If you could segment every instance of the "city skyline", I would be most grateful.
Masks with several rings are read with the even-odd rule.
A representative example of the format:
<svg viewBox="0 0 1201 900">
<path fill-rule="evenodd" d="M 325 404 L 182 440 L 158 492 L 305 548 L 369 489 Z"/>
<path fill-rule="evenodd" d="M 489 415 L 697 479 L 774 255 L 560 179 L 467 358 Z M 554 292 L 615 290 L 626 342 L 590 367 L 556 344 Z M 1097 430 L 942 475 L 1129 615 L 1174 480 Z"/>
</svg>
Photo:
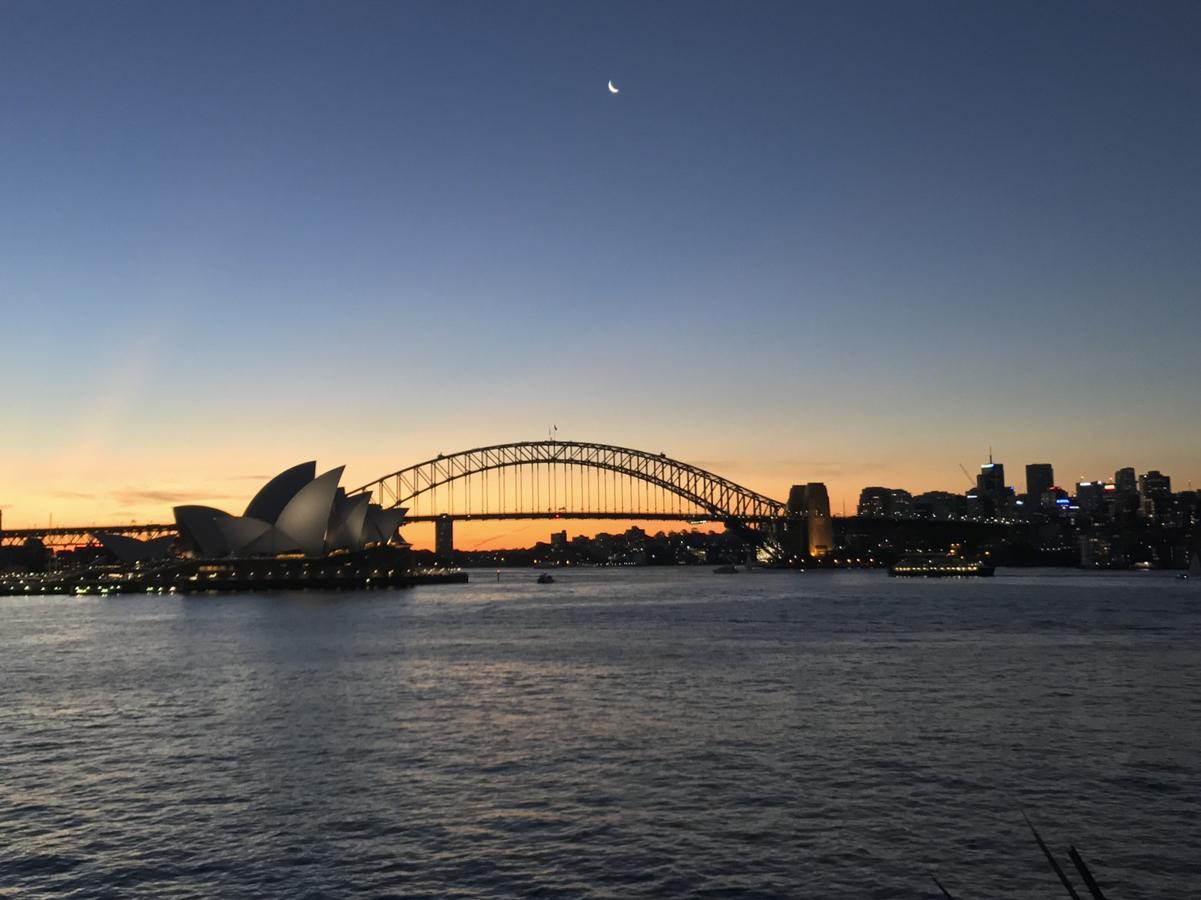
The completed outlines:
<svg viewBox="0 0 1201 900">
<path fill-rule="evenodd" d="M 1188 326 L 1201 282 L 1201 124 L 1192 113 L 1201 90 L 1201 12 L 1194 4 L 1010 4 L 1004 9 L 933 4 L 608 5 L 601 10 L 528 3 L 519 15 L 488 4 L 285 6 L 34 3 L 0 8 L 0 107 L 6 111 L 5 163 L 0 172 L 0 301 L 5 313 L 5 439 L 0 449 L 0 501 L 6 527 L 156 519 L 177 503 L 239 500 L 249 482 L 296 458 L 344 461 L 354 484 L 436 454 L 546 433 L 665 452 L 780 499 L 794 483 L 825 482 L 834 513 L 851 512 L 864 485 L 958 491 L 991 447 L 1012 467 L 1049 460 L 1062 482 L 1106 477 L 1123 465 L 1169 472 L 1178 488 L 1201 483 L 1201 424 L 1192 412 L 1198 337 Z"/>
<path fill-rule="evenodd" d="M 1151 468 L 1119 467 L 1106 477 L 1081 480 L 1059 478 L 1052 474 L 1053 464 L 1035 463 L 1025 465 L 1026 483 L 1004 477 L 1004 461 L 990 456 L 990 462 L 978 466 L 979 474 L 969 486 L 912 489 L 904 484 L 867 484 L 859 487 L 853 501 L 831 497 L 830 509 L 833 516 L 895 516 L 887 495 L 904 494 L 906 504 L 936 495 L 958 496 L 961 505 L 979 495 L 992 495 L 996 501 L 1018 506 L 995 514 L 1004 517 L 1021 516 L 1021 502 L 1030 503 L 1027 494 L 1032 470 L 1038 470 L 1038 485 L 1075 499 L 1076 493 L 1106 487 L 1120 492 L 1143 494 L 1143 477 L 1171 480 L 1172 474 Z M 461 505 L 452 515 L 457 519 L 454 528 L 456 546 L 471 550 L 518 548 L 557 521 L 571 526 L 573 535 L 590 536 L 633 528 L 649 528 L 653 531 L 678 529 L 679 520 L 647 518 L 593 519 L 571 515 L 561 519 L 552 512 L 558 507 L 546 506 L 547 516 L 532 521 L 508 520 L 486 521 L 463 518 Z M 48 518 L 46 522 L 24 524 L 0 519 L 10 529 L 50 526 L 84 528 L 169 522 L 174 515 L 169 508 L 143 519 L 73 520 Z M 177 495 L 147 486 L 136 493 L 148 499 L 170 500 L 172 504 L 203 504 L 226 501 L 245 502 L 250 495 L 223 495 L 219 498 Z M 432 550 L 435 545 L 435 523 L 426 521 L 404 523 L 403 537 L 417 549 Z M 528 487 L 521 501 L 521 509 L 544 509 L 539 503 L 550 502 L 545 494 L 540 501 Z M 953 518 L 991 516 L 993 512 L 967 506 L 952 514 Z M 717 519 L 694 522 L 702 532 L 721 531 L 723 525 Z M 1193 492 L 1192 482 L 1172 481 L 1172 493 Z M 232 477 L 231 482 L 248 482 L 264 479 L 260 474 Z M 795 485 L 778 495 L 781 502 L 792 497 L 800 486 Z M 565 511 L 601 507 L 577 504 L 560 507 Z M 949 511 L 940 510 L 933 517 L 944 518 Z M 467 501 L 469 508 L 479 507 L 477 502 Z M 962 469 L 960 475 L 969 476 L 969 470 Z M 420 511 L 429 515 L 429 506 Z M 864 502 L 870 505 L 864 513 Z M 725 473 L 713 472 L 722 478 Z"/>
</svg>

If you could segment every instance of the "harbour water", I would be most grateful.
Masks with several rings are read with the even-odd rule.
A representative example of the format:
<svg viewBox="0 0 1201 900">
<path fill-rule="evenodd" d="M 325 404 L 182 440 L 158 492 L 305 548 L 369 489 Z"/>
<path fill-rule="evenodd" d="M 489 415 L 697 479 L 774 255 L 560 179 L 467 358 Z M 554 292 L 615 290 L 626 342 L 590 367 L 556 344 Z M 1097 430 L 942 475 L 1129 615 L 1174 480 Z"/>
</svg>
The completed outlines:
<svg viewBox="0 0 1201 900">
<path fill-rule="evenodd" d="M 557 571 L 554 585 L 538 585 L 529 571 L 474 573 L 470 584 L 375 592 L 163 597 L 0 597 L 0 896 L 147 897 L 934 897 L 931 869 L 956 897 L 1060 897 L 1060 892 L 1020 817 L 1024 808 L 1065 863 L 1068 843 L 1078 847 L 1111 898 L 1201 897 L 1201 583 L 1161 575 L 999 571 L 994 579 L 900 580 L 879 572 L 710 574 L 708 568 Z"/>
</svg>

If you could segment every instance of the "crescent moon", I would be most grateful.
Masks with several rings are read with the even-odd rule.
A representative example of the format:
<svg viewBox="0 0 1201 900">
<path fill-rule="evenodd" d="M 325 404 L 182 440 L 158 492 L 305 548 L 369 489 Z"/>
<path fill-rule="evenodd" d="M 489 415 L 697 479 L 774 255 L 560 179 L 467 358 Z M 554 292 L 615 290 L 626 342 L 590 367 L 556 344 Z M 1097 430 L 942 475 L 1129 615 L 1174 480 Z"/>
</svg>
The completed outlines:
<svg viewBox="0 0 1201 900">
<path fill-rule="evenodd" d="M 616 95 L 621 91 L 617 88 L 611 79 L 608 83 L 608 88 L 609 92 Z"/>
</svg>

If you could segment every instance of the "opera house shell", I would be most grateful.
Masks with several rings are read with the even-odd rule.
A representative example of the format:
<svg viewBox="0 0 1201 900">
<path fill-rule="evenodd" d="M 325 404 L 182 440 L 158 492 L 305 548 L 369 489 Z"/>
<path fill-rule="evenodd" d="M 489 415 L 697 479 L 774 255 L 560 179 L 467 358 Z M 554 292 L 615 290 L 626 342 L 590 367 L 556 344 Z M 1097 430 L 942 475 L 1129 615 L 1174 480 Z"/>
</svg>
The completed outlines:
<svg viewBox="0 0 1201 900">
<path fill-rule="evenodd" d="M 370 492 L 349 496 L 338 484 L 344 468 L 340 466 L 318 476 L 314 460 L 287 469 L 269 481 L 252 499 L 240 517 L 208 506 L 184 505 L 173 509 L 182 549 L 197 557 L 211 559 L 291 555 L 321 557 L 342 551 L 352 552 L 389 544 L 407 546 L 397 533 L 407 509 L 385 509 L 370 501 Z"/>
</svg>

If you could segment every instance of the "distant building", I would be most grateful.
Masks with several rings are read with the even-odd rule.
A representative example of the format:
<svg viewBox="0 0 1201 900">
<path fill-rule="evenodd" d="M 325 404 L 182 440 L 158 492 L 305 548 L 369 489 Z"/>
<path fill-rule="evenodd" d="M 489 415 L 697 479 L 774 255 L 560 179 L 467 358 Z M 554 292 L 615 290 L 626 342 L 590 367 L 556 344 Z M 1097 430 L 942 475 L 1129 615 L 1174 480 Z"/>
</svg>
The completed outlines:
<svg viewBox="0 0 1201 900">
<path fill-rule="evenodd" d="M 805 485 L 794 485 L 789 493 L 788 510 L 792 516 L 803 517 L 806 527 L 806 550 L 810 557 L 823 557 L 831 553 L 834 547 L 833 523 L 831 518 L 828 492 L 824 483 L 809 483 Z"/>
<path fill-rule="evenodd" d="M 892 489 L 890 493 L 891 506 L 890 511 L 892 516 L 898 518 L 902 518 L 910 516 L 912 511 L 912 496 L 909 491 L 902 489 Z"/>
<path fill-rule="evenodd" d="M 1099 536 L 1082 534 L 1078 536 L 1078 546 L 1080 557 L 1079 565 L 1083 568 L 1098 568 L 1105 567 L 1111 564 L 1113 560 L 1113 547 L 1110 542 Z"/>
<path fill-rule="evenodd" d="M 1171 481 L 1170 477 L 1161 473 L 1157 470 L 1151 470 L 1138 478 L 1138 492 L 1145 499 L 1153 499 L 1171 494 Z"/>
<path fill-rule="evenodd" d="M 990 454 L 990 462 L 981 466 L 981 471 L 977 478 L 976 490 L 968 492 L 968 510 L 972 516 L 993 516 L 1007 511 L 1012 501 L 1012 491 L 1006 487 L 1003 464 L 992 461 Z"/>
<path fill-rule="evenodd" d="M 1115 490 L 1123 497 L 1133 495 L 1138 492 L 1138 484 L 1134 467 L 1125 467 L 1116 471 L 1114 477 Z"/>
<path fill-rule="evenodd" d="M 1053 466 L 1047 463 L 1026 464 L 1026 481 L 1027 507 L 1033 510 L 1037 510 L 1041 504 L 1043 494 L 1051 490 L 1055 483 L 1054 479 Z"/>
<path fill-rule="evenodd" d="M 939 519 L 957 519 L 965 515 L 967 500 L 963 495 L 942 491 L 931 491 L 913 496 L 911 504 L 911 514 L 918 518 Z"/>
<path fill-rule="evenodd" d="M 1074 505 L 1069 492 L 1058 486 L 1054 486 L 1042 495 L 1041 502 L 1044 510 L 1054 513 L 1058 517 L 1069 515 L 1074 511 L 1079 511 Z"/>
<path fill-rule="evenodd" d="M 1138 478 L 1138 491 L 1144 514 L 1162 519 L 1170 510 L 1172 506 L 1171 481 L 1170 477 L 1161 473 L 1157 470 L 1151 470 Z"/>
<path fill-rule="evenodd" d="M 28 538 L 20 545 L 0 546 L 0 574 L 15 572 L 45 572 L 52 553 L 39 538 Z"/>
<path fill-rule="evenodd" d="M 862 488 L 857 507 L 857 516 L 869 518 L 882 518 L 889 515 L 891 495 L 891 490 L 884 487 L 873 486 Z"/>
<path fill-rule="evenodd" d="M 568 544 L 566 529 L 561 531 L 552 533 L 550 542 L 551 550 L 561 552 L 566 551 Z"/>
<path fill-rule="evenodd" d="M 451 560 L 454 552 L 453 529 L 454 520 L 448 515 L 441 515 L 435 521 L 435 557 L 440 561 L 446 562 Z"/>
<path fill-rule="evenodd" d="M 989 496 L 995 498 L 1001 498 L 1005 487 L 1004 468 L 1003 464 L 993 462 L 990 457 L 990 463 L 981 465 L 981 471 L 977 478 L 977 490 L 984 496 Z"/>
<path fill-rule="evenodd" d="M 907 517 L 911 512 L 912 495 L 906 490 L 874 486 L 862 488 L 857 508 L 857 514 L 862 517 L 873 518 L 890 518 Z"/>
<path fill-rule="evenodd" d="M 1180 516 L 1180 524 L 1187 527 L 1201 523 L 1201 492 L 1195 491 L 1185 491 L 1175 495 Z"/>
<path fill-rule="evenodd" d="M 1091 482 L 1079 482 L 1076 486 L 1076 504 L 1082 511 L 1092 515 L 1096 515 L 1104 511 L 1106 496 L 1106 483 L 1101 481 L 1093 481 Z"/>
</svg>

